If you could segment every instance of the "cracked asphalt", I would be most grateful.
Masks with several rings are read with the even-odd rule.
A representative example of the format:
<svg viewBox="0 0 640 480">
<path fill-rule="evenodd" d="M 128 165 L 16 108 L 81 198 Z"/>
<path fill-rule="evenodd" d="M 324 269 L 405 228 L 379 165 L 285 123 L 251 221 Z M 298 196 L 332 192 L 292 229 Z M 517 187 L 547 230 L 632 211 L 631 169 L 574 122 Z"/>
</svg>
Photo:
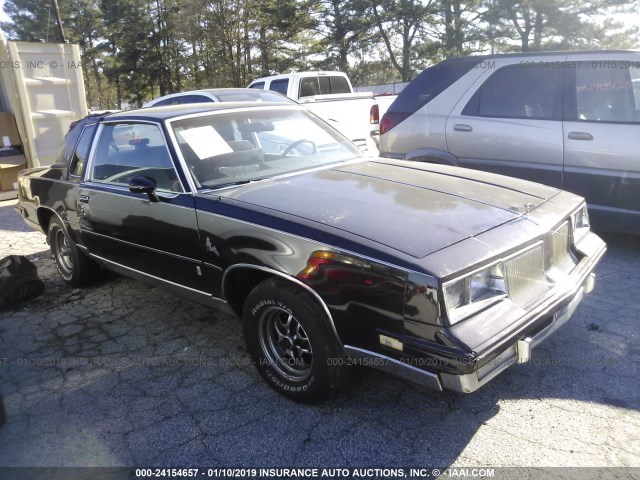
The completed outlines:
<svg viewBox="0 0 640 480">
<path fill-rule="evenodd" d="M 356 370 L 350 390 L 318 405 L 298 405 L 278 395 L 261 380 L 246 355 L 239 319 L 113 274 L 88 289 L 73 290 L 57 274 L 43 235 L 28 228 L 13 209 L 14 202 L 0 202 L 0 258 L 17 253 L 33 260 L 47 289 L 36 299 L 0 312 L 0 386 L 9 419 L 0 430 L 0 466 L 316 467 L 515 466 L 640 467 L 640 238 L 605 235 L 610 249 L 598 269 L 597 289 L 586 297 L 570 322 L 536 350 L 531 365 L 513 367 L 473 394 L 438 393 L 388 375 L 364 368 Z"/>
</svg>

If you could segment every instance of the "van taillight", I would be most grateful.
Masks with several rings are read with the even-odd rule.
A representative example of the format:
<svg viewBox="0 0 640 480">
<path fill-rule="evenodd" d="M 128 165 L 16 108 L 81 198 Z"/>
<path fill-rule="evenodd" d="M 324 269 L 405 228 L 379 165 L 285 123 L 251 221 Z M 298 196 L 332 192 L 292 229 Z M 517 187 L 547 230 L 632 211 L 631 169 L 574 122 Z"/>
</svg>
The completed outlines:
<svg viewBox="0 0 640 480">
<path fill-rule="evenodd" d="M 373 124 L 378 124 L 379 122 L 379 107 L 376 103 L 371 107 L 370 112 L 370 123 Z"/>
<path fill-rule="evenodd" d="M 382 135 L 389 131 L 410 116 L 410 113 L 402 112 L 386 112 L 383 116 L 380 122 L 380 134 Z"/>
</svg>

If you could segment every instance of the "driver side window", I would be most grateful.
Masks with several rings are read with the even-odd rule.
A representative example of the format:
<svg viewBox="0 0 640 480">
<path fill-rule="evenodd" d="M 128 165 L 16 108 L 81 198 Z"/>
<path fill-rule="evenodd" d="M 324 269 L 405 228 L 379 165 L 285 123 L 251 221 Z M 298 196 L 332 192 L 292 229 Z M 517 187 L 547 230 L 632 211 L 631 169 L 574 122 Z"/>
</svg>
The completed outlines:
<svg viewBox="0 0 640 480">
<path fill-rule="evenodd" d="M 159 191 L 178 192 L 184 191 L 172 161 L 170 154 L 159 126 L 153 124 L 115 123 L 105 125 L 98 140 L 90 178 L 94 182 L 123 186 L 127 186 L 132 178 L 139 176 L 151 177 L 156 183 Z"/>
</svg>

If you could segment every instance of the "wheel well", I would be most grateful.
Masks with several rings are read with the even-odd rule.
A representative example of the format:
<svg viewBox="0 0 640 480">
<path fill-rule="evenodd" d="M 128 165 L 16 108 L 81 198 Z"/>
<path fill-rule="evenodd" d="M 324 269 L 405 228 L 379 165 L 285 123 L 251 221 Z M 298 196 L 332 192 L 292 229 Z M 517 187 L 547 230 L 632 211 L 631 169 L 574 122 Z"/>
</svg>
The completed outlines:
<svg viewBox="0 0 640 480">
<path fill-rule="evenodd" d="M 54 213 L 50 210 L 46 208 L 38 208 L 37 215 L 38 221 L 46 236 L 50 221 Z"/>
<path fill-rule="evenodd" d="M 259 284 L 268 279 L 277 276 L 268 272 L 260 270 L 248 268 L 237 268 L 228 273 L 225 278 L 225 282 L 223 286 L 227 302 L 233 311 L 240 317 L 242 317 L 242 310 L 246 299 L 252 290 Z"/>
<path fill-rule="evenodd" d="M 293 278 L 289 278 L 285 275 L 280 273 L 261 269 L 261 267 L 253 268 L 249 266 L 233 269 L 224 275 L 223 282 L 223 293 L 229 306 L 238 317 L 242 318 L 242 311 L 246 299 L 254 288 L 267 279 L 281 279 L 292 285 L 296 288 L 305 293 L 312 293 L 313 301 L 326 312 L 326 320 L 329 328 L 338 344 L 342 347 L 342 344 L 331 315 L 328 308 L 317 294 L 311 290 L 307 291 L 308 287 L 298 280 Z"/>
</svg>

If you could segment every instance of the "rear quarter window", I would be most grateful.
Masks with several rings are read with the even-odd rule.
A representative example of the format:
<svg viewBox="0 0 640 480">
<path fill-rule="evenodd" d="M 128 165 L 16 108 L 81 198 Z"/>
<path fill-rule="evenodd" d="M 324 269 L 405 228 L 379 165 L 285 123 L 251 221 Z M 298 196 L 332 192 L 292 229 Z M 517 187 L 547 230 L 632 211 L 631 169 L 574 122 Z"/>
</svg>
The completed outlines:
<svg viewBox="0 0 640 480">
<path fill-rule="evenodd" d="M 153 106 L 164 106 L 168 105 L 171 100 L 172 99 L 166 99 L 155 103 Z"/>
<path fill-rule="evenodd" d="M 336 94 L 351 93 L 351 90 L 347 81 L 344 77 L 338 76 L 330 77 L 330 85 L 331 93 Z"/>
<path fill-rule="evenodd" d="M 288 87 L 289 79 L 281 79 L 277 80 L 273 80 L 270 85 L 269 90 L 277 92 L 286 95 Z"/>
<path fill-rule="evenodd" d="M 69 169 L 69 175 L 79 177 L 82 175 L 90 150 L 92 143 L 93 137 L 97 127 L 97 123 L 86 125 L 83 130 L 70 162 Z"/>
<path fill-rule="evenodd" d="M 305 77 L 300 80 L 299 91 L 299 98 L 305 97 L 312 96 L 320 94 L 320 86 L 317 77 Z"/>
<path fill-rule="evenodd" d="M 214 102 L 212 99 L 206 96 L 202 95 L 193 95 L 191 99 L 192 103 L 210 103 Z"/>
<path fill-rule="evenodd" d="M 473 67 L 481 62 L 482 58 L 475 59 L 471 57 L 463 59 L 446 60 L 426 69 L 407 85 L 388 109 L 388 113 L 394 113 L 411 114 L 415 112 L 426 105 L 459 79 L 471 70 Z"/>
</svg>

